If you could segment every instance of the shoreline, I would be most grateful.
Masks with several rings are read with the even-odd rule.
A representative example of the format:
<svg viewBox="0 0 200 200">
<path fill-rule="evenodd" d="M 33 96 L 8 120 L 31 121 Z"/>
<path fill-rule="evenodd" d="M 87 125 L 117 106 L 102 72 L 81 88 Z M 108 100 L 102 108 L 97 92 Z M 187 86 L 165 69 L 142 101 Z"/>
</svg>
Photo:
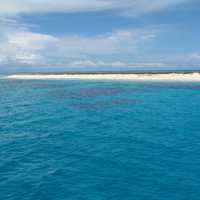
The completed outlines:
<svg viewBox="0 0 200 200">
<path fill-rule="evenodd" d="M 193 73 L 169 73 L 147 74 L 143 73 L 139 74 L 138 73 L 126 74 L 114 74 L 116 73 L 108 74 L 20 74 L 4 76 L 3 78 L 6 79 L 30 80 L 121 80 L 146 81 L 175 81 L 199 81 L 200 83 L 200 73 L 195 72 Z"/>
</svg>

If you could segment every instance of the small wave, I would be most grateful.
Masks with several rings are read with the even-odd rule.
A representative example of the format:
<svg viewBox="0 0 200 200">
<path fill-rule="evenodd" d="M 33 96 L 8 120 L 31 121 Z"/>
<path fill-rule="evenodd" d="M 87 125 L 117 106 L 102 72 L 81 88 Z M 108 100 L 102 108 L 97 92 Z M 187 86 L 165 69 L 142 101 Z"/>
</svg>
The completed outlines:
<svg viewBox="0 0 200 200">
<path fill-rule="evenodd" d="M 71 91 L 61 91 L 50 93 L 49 93 L 46 95 L 57 97 L 64 98 L 68 98 L 72 97 L 72 98 L 89 97 L 107 96 L 120 94 L 128 91 L 126 90 L 128 89 L 121 87 L 106 87 L 104 88 L 97 88 L 83 89 Z"/>
<path fill-rule="evenodd" d="M 139 102 L 138 100 L 128 99 L 114 99 L 116 100 L 104 101 L 99 101 L 91 103 L 81 103 L 71 104 L 72 107 L 80 109 L 98 109 L 107 108 L 111 108 L 119 106 L 127 105 L 131 104 L 135 103 L 134 104 Z"/>
</svg>

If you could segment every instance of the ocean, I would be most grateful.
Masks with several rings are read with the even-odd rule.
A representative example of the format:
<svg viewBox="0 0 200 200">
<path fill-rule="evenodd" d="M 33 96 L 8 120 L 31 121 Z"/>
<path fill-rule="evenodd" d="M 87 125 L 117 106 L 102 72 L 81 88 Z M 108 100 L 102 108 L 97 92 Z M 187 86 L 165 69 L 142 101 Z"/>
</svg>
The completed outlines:
<svg viewBox="0 0 200 200">
<path fill-rule="evenodd" d="M 0 79 L 0 200 L 7 200 L 199 200 L 200 195 L 200 83 L 190 82 L 105 81 L 33 80 L 16 80 Z"/>
</svg>

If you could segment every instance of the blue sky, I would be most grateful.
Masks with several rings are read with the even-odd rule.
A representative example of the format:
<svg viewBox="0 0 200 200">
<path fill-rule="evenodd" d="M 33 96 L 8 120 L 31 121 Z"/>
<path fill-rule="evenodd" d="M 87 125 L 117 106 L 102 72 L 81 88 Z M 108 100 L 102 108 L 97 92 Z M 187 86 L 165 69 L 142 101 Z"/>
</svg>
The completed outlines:
<svg viewBox="0 0 200 200">
<path fill-rule="evenodd" d="M 49 69 L 69 69 L 73 68 L 80 69 L 114 69 L 112 68 L 128 69 L 132 67 L 139 68 L 145 67 L 148 68 L 189 68 L 200 67 L 200 49 L 199 42 L 200 28 L 199 24 L 200 14 L 200 2 L 197 0 L 88 0 L 59 0 L 55 1 L 51 0 L 7 0 L 0 3 L 0 71 L 27 69 L 34 69 L 39 70 L 44 68 Z"/>
</svg>

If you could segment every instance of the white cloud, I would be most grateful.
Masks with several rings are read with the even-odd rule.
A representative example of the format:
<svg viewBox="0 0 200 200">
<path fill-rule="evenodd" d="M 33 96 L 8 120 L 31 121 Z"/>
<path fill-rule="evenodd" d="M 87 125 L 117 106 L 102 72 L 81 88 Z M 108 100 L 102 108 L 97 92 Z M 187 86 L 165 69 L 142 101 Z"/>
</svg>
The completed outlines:
<svg viewBox="0 0 200 200">
<path fill-rule="evenodd" d="M 19 24 L 15 21 L 9 20 L 5 20 L 0 27 L 1 31 L 0 32 L 0 66 L 15 65 L 53 66 L 80 67 L 84 66 L 91 67 L 133 67 L 138 66 L 153 67 L 173 66 L 185 64 L 198 64 L 200 60 L 200 53 L 194 53 L 182 55 L 154 56 L 140 56 L 141 45 L 145 44 L 147 46 L 152 40 L 156 40 L 160 33 L 160 30 L 155 27 L 153 28 L 136 29 L 126 30 L 120 30 L 109 33 L 87 37 L 79 35 L 68 35 L 61 37 L 56 37 L 48 34 L 44 34 L 33 32 L 27 27 Z M 133 61 L 137 62 L 139 63 L 134 63 Z"/>
<path fill-rule="evenodd" d="M 9 32 L 5 32 L 4 35 L 6 34 L 6 36 L 0 38 L 2 39 L 0 49 L 0 63 L 11 64 L 23 63 L 26 64 L 34 64 L 40 62 L 42 62 L 43 58 L 42 52 L 49 49 L 47 48 L 53 43 L 57 41 L 57 39 L 52 36 L 47 35 L 43 34 L 29 32 L 21 30 L 17 32 L 13 31 Z"/>
<path fill-rule="evenodd" d="M 189 60 L 198 61 L 200 61 L 200 53 L 191 53 L 193 54 L 189 55 Z"/>
<path fill-rule="evenodd" d="M 127 1 L 120 0 L 116 1 L 116 2 L 121 10 L 122 14 L 128 16 L 135 16 L 147 13 L 155 12 L 164 10 L 174 6 L 181 5 L 181 4 L 193 1 L 194 0 L 150 0 L 152 1 L 146 0 L 125 0 Z"/>
<path fill-rule="evenodd" d="M 81 67 L 85 66 L 88 67 L 99 67 L 120 68 L 127 67 L 125 68 L 140 67 L 159 67 L 164 67 L 168 66 L 169 68 L 169 63 L 161 62 L 129 62 L 115 61 L 111 62 L 99 61 L 85 60 L 82 60 L 73 62 L 67 64 L 67 66 Z"/>
<path fill-rule="evenodd" d="M 140 44 L 147 40 L 153 39 L 156 35 L 150 30 L 141 29 L 131 30 L 123 30 L 117 31 L 110 33 L 95 36 L 91 37 L 85 37 L 78 35 L 69 35 L 62 37 L 56 37 L 46 34 L 34 33 L 25 28 L 19 29 L 15 29 L 10 28 L 8 32 L 4 30 L 4 35 L 1 31 L 0 38 L 1 38 L 0 55 L 0 63 L 9 64 L 44 64 L 49 65 L 61 63 L 62 64 L 76 60 L 89 58 L 93 58 L 97 56 L 117 56 L 123 54 L 134 55 L 137 49 Z"/>
<path fill-rule="evenodd" d="M 71 53 L 76 53 L 94 55 L 101 54 L 99 55 L 112 54 L 128 53 L 132 52 L 133 53 L 137 48 L 137 44 L 143 41 L 145 36 L 146 40 L 147 38 L 152 39 L 150 36 L 152 35 L 151 31 L 149 31 L 141 29 L 135 30 L 121 30 L 110 33 L 95 36 L 91 37 L 74 36 L 67 36 L 60 39 L 61 44 L 62 42 L 62 47 L 66 52 Z"/>
<path fill-rule="evenodd" d="M 160 63 L 161 65 L 170 67 L 171 65 L 172 67 L 179 66 L 190 66 L 188 67 L 198 66 L 199 68 L 200 64 L 200 53 L 175 53 L 177 54 L 171 53 L 173 54 L 163 55 L 158 55 L 154 56 L 148 55 L 150 56 L 145 56 L 139 59 L 140 60 L 144 60 L 146 64 L 147 63 Z"/>
<path fill-rule="evenodd" d="M 109 0 L 91 0 L 93 1 L 87 0 L 75 0 L 77 1 L 69 0 L 58 0 L 54 1 L 50 0 L 7 0 L 0 3 L 0 13 L 3 14 L 16 14 L 23 13 L 44 12 L 69 12 L 90 11 L 110 9 L 113 7 L 113 2 Z"/>
<path fill-rule="evenodd" d="M 191 2 L 191 0 L 150 0 L 152 1 L 146 0 L 55 0 L 57 1 L 49 0 L 5 0 L 7 1 L 1 0 L 0 7 L 0 15 L 14 15 L 22 13 L 31 13 L 38 12 L 42 13 L 53 12 L 75 12 L 94 11 L 113 10 L 119 13 L 123 13 L 123 14 L 132 16 L 140 14 L 149 12 L 153 12 L 163 10 L 176 5 L 186 2 Z"/>
<path fill-rule="evenodd" d="M 76 61 L 70 62 L 65 64 L 64 66 L 69 67 L 128 67 L 132 65 L 133 64 L 125 62 L 119 61 L 108 62 L 102 61 L 86 60 L 78 60 L 80 61 Z"/>
<path fill-rule="evenodd" d="M 131 64 L 113 60 L 118 60 L 119 56 L 127 55 L 134 58 L 134 56 L 139 50 L 140 45 L 156 38 L 158 33 L 154 30 L 147 29 L 125 30 L 121 30 L 89 37 L 78 35 L 68 35 L 61 37 L 57 37 L 46 34 L 31 32 L 28 25 L 19 23 L 16 19 L 16 15 L 21 14 L 39 13 L 60 12 L 74 12 L 97 11 L 111 10 L 120 15 L 132 16 L 136 16 L 147 13 L 161 11 L 180 4 L 193 1 L 194 0 L 111 0 L 38 0 L 0 0 L 0 54 L 0 64 L 13 64 L 18 65 L 22 64 L 33 65 L 42 64 L 46 65 L 63 64 L 85 65 L 92 66 L 127 66 Z M 101 58 L 110 57 L 111 62 L 101 61 L 94 61 L 96 57 Z M 188 59 L 195 60 L 199 59 L 199 54 L 192 54 Z"/>
</svg>

